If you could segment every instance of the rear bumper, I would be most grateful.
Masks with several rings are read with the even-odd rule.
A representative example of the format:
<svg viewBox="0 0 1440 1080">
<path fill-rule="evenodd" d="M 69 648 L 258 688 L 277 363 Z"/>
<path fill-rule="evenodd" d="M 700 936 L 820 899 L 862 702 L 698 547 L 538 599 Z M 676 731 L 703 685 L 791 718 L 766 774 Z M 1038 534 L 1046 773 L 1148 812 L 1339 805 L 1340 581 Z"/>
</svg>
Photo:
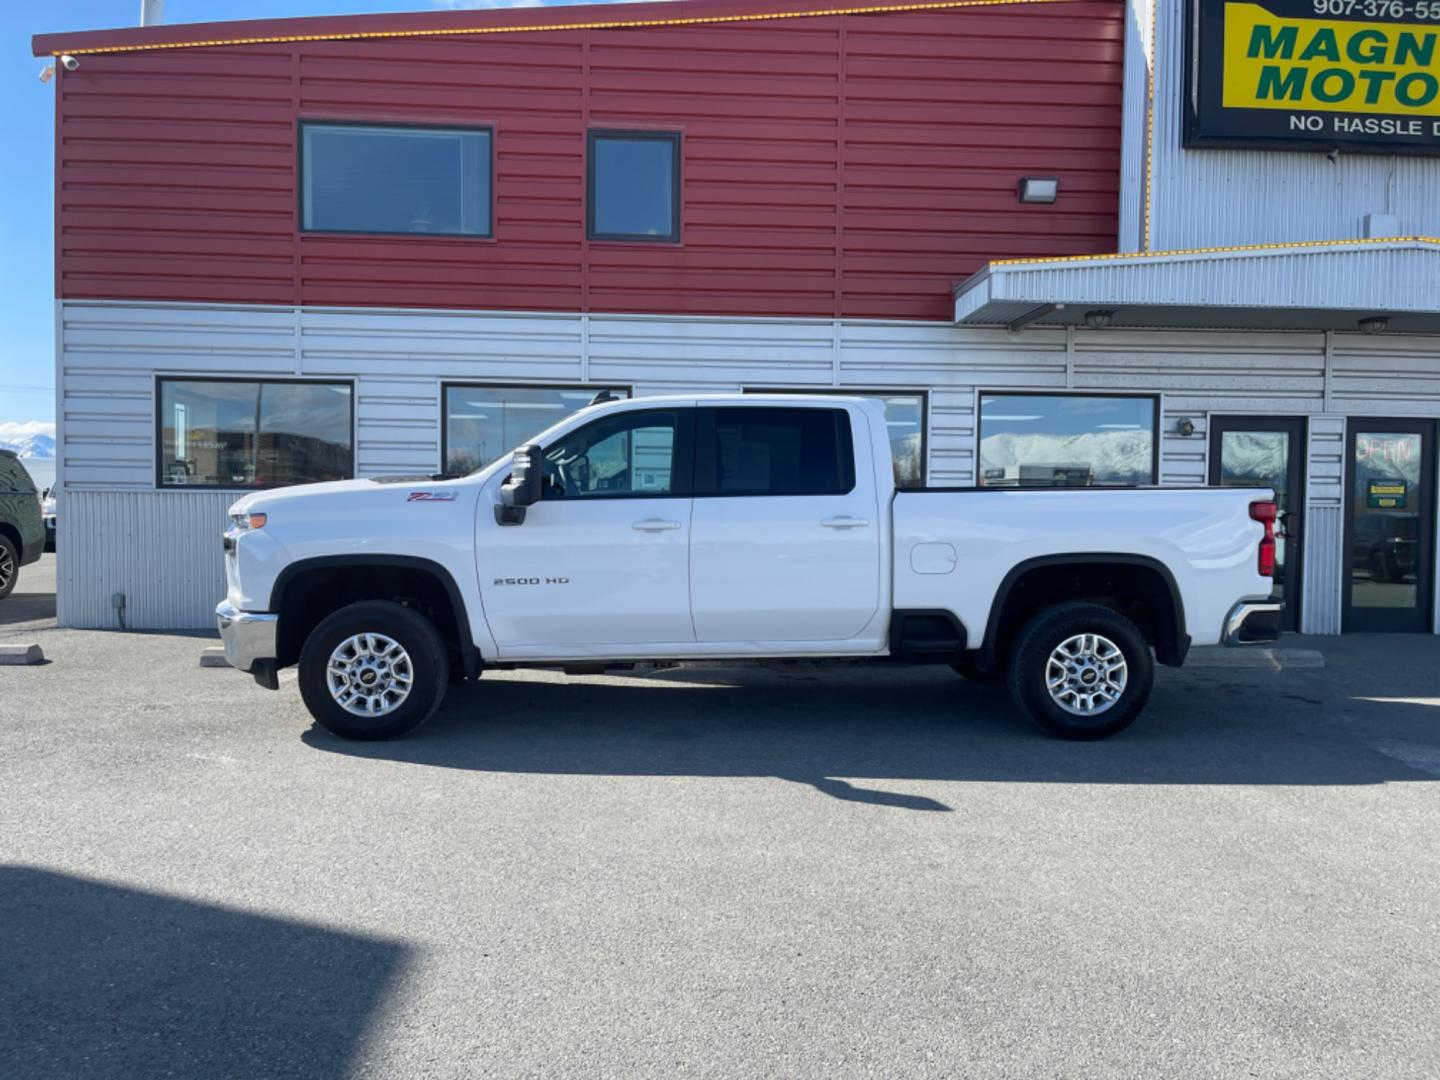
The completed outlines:
<svg viewBox="0 0 1440 1080">
<path fill-rule="evenodd" d="M 1231 609 L 1226 619 L 1221 638 L 1222 645 L 1231 646 L 1272 643 L 1279 639 L 1281 633 L 1280 618 L 1284 602 L 1278 597 L 1263 598 L 1252 597 L 1241 600 Z"/>
<path fill-rule="evenodd" d="M 226 601 L 222 601 L 216 608 L 216 616 L 227 662 L 235 669 L 252 673 L 262 661 L 269 661 L 268 667 L 273 670 L 276 648 L 278 616 L 270 613 L 242 612 Z"/>
</svg>

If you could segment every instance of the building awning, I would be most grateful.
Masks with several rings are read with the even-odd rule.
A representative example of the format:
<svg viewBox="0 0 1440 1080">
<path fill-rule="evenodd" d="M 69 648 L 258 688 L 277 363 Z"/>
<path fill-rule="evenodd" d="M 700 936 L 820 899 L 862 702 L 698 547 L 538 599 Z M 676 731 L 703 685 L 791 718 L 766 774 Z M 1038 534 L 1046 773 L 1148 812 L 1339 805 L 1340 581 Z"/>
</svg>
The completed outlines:
<svg viewBox="0 0 1440 1080">
<path fill-rule="evenodd" d="M 955 322 L 960 325 L 1024 327 L 1106 325 L 1111 326 L 1356 331 L 1361 320 L 1384 319 L 1383 330 L 1405 333 L 1440 333 L 1440 238 L 1410 237 L 1380 240 L 1320 241 L 1282 245 L 995 261 L 955 288 Z M 1382 330 L 1380 323 L 1367 323 L 1367 329 Z"/>
</svg>

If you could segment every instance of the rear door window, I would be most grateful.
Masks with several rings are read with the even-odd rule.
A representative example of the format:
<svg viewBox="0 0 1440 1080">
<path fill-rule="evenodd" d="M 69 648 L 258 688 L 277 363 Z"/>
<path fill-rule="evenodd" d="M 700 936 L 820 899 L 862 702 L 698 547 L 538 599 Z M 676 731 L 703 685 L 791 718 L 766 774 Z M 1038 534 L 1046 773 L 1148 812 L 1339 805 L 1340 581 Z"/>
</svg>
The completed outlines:
<svg viewBox="0 0 1440 1080">
<path fill-rule="evenodd" d="M 807 495 L 843 495 L 855 487 L 854 456 L 849 414 L 842 408 L 728 407 L 701 410 L 697 442 L 697 495 L 728 496 Z"/>
</svg>

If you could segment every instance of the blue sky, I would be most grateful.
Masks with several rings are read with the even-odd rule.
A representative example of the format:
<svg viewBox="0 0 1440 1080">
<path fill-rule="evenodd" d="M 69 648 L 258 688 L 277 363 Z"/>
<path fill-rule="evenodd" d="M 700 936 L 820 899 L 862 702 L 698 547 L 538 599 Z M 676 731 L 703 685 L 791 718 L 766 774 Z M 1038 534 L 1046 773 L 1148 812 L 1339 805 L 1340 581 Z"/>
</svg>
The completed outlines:
<svg viewBox="0 0 1440 1080">
<path fill-rule="evenodd" d="M 46 3 L 7 3 L 6 65 L 0 80 L 0 140 L 6 164 L 0 171 L 0 364 L 0 425 L 54 421 L 53 165 L 53 126 L 54 84 L 44 85 L 38 79 L 44 61 L 30 56 L 30 38 L 36 33 L 131 26 L 138 21 L 140 0 L 50 0 Z M 547 6 L 562 0 L 338 0 L 166 0 L 166 23 L 353 13 L 518 6 Z"/>
</svg>

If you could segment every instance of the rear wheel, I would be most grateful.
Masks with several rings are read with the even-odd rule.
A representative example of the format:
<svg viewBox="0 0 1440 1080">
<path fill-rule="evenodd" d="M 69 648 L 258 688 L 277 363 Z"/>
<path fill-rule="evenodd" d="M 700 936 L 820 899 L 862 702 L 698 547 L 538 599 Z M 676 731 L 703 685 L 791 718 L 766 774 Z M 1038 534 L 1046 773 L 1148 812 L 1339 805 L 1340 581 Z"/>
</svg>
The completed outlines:
<svg viewBox="0 0 1440 1080">
<path fill-rule="evenodd" d="M 431 622 L 410 608 L 390 601 L 366 601 L 347 606 L 325 618 L 307 638 L 297 666 L 302 697 L 314 720 L 331 732 L 344 738 L 368 740 L 396 737 L 420 727 L 440 705 L 448 688 L 449 668 L 445 644 Z"/>
<path fill-rule="evenodd" d="M 1153 683 L 1153 661 L 1147 642 L 1132 622 L 1110 609 L 1095 604 L 1073 603 L 1052 607 L 1034 616 L 1019 632 L 1011 658 L 1009 674 L 1012 697 L 1021 710 L 1045 730 L 1061 738 L 1088 740 L 1104 738 L 1126 728 L 1143 710 Z"/>
<path fill-rule="evenodd" d="M 14 589 L 18 576 L 19 554 L 11 540 L 7 537 L 0 535 L 0 599 L 8 596 Z"/>
</svg>

